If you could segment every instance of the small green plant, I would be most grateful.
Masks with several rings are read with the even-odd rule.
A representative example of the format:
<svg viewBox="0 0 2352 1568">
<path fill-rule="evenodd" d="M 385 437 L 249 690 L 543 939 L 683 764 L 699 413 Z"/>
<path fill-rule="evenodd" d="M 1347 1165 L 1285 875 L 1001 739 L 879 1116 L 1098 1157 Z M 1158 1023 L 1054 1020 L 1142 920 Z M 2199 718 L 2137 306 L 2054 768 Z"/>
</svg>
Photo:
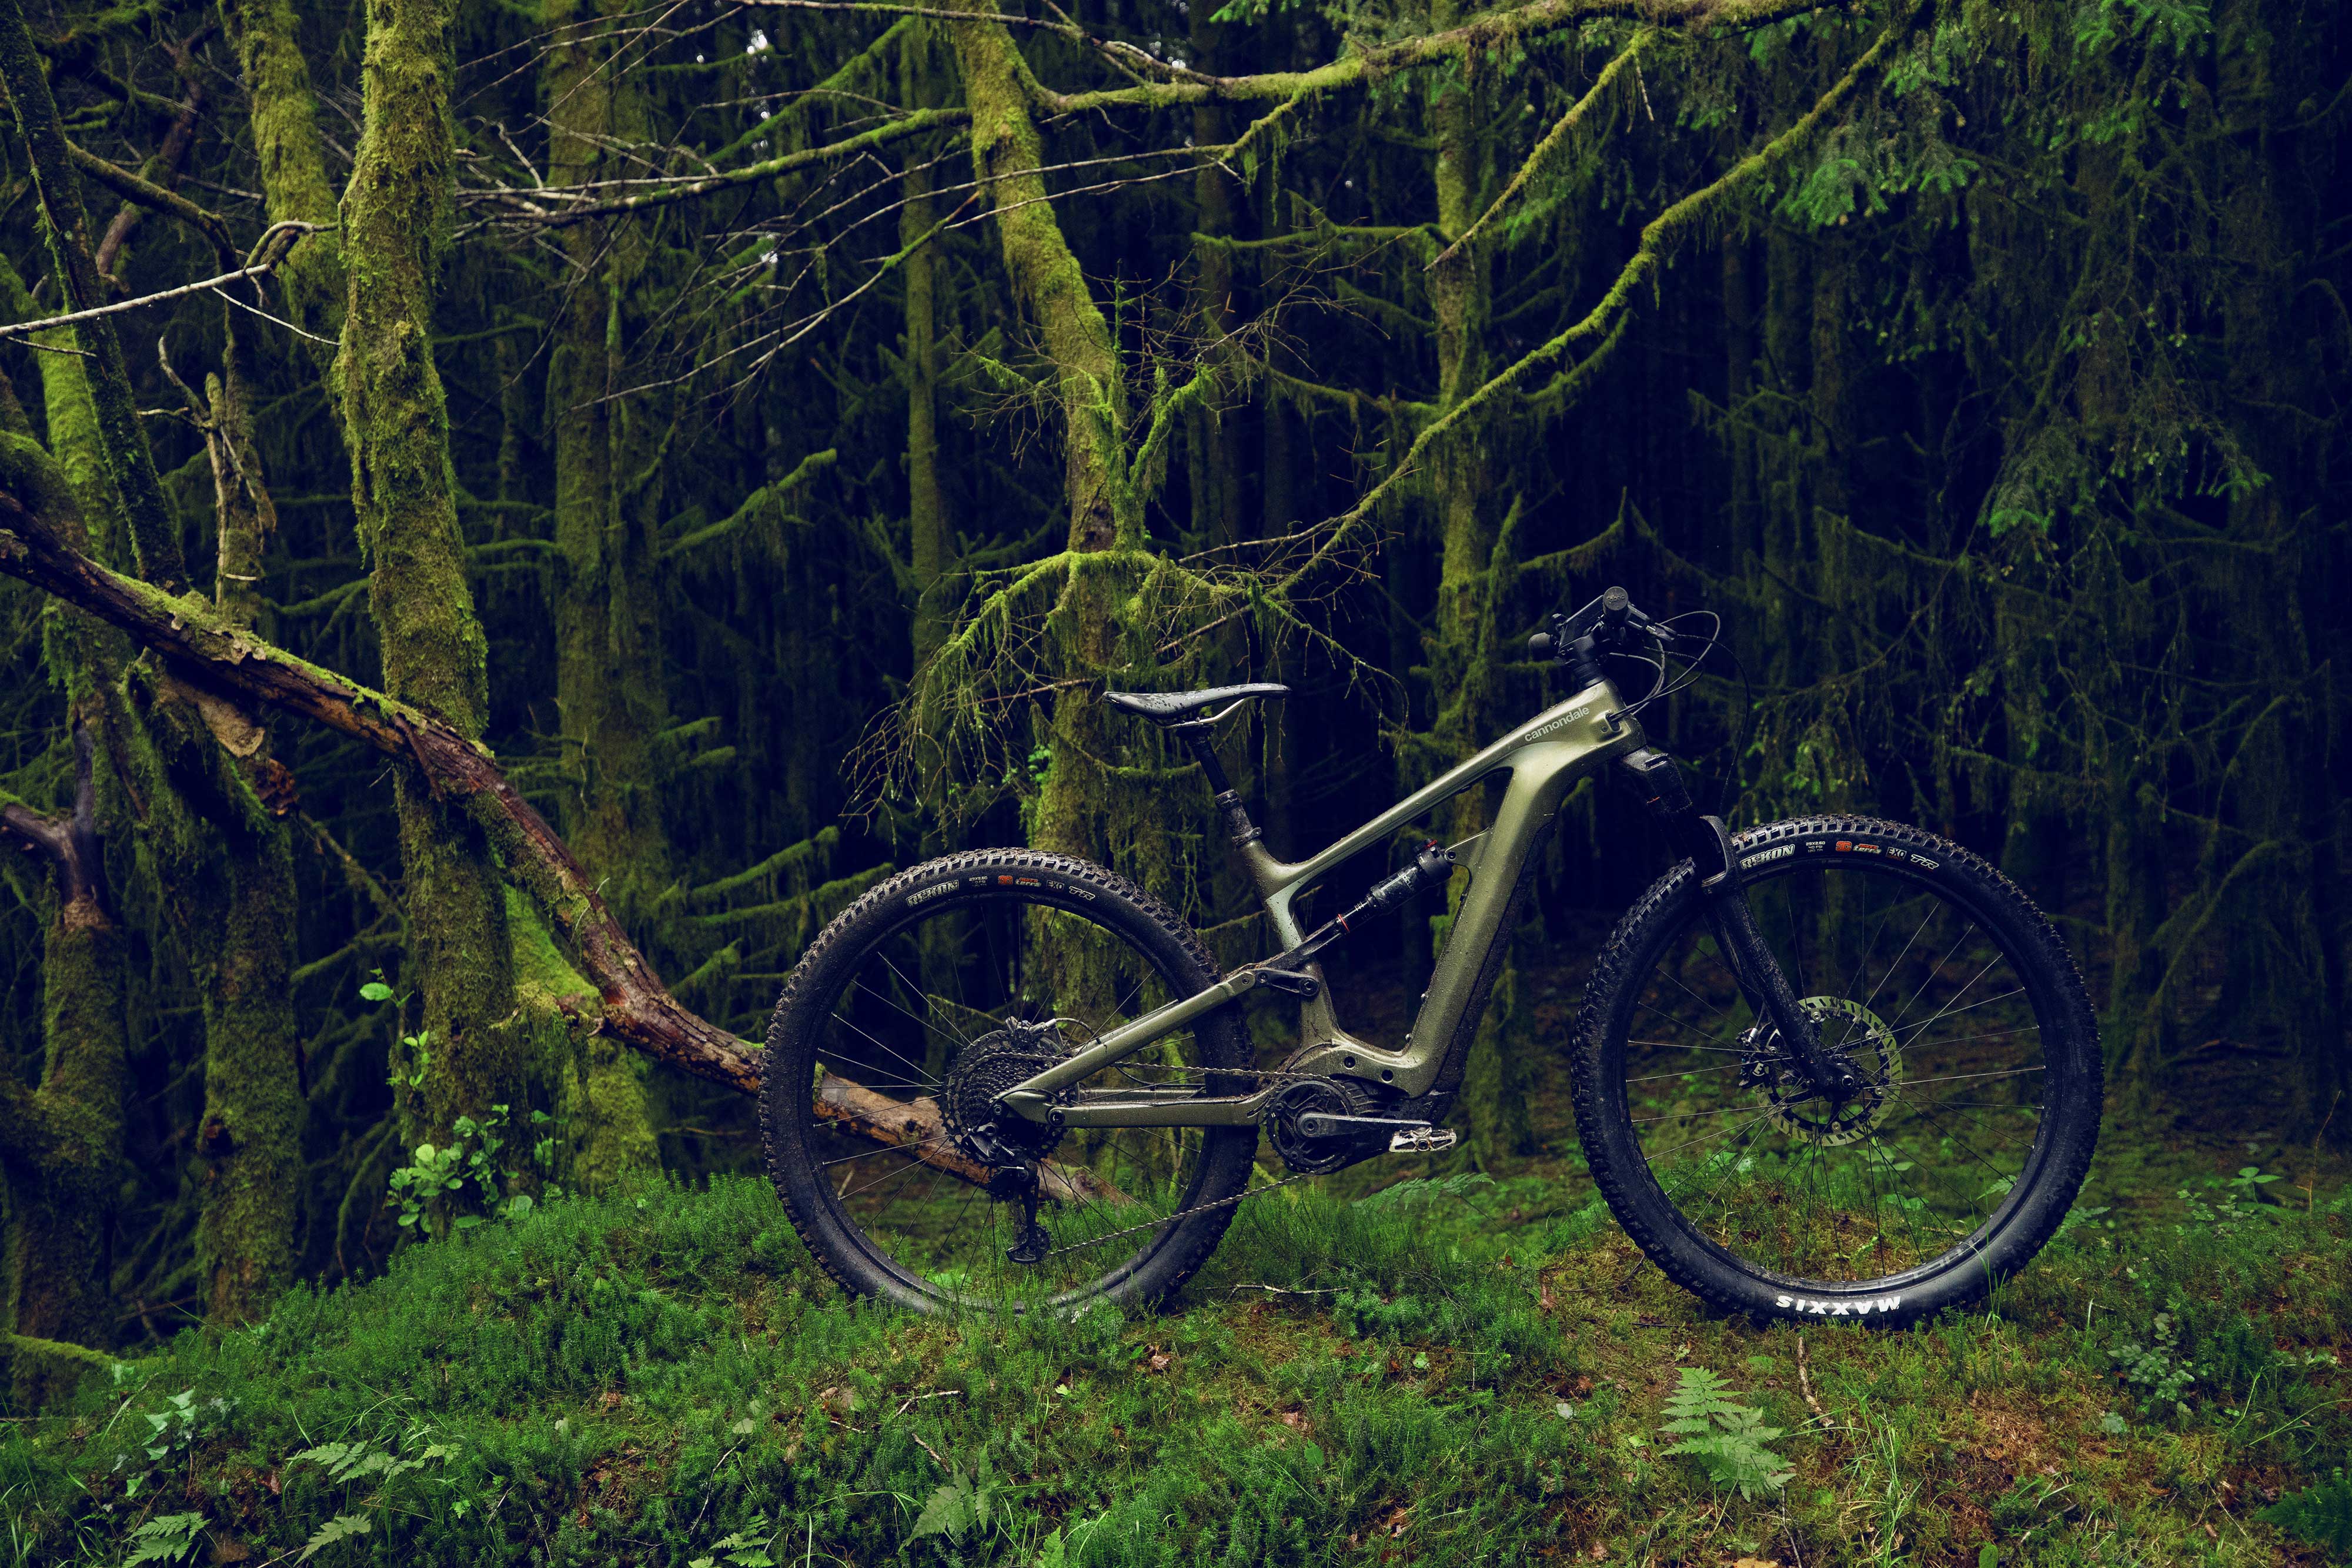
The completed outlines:
<svg viewBox="0 0 2352 1568">
<path fill-rule="evenodd" d="M 940 1534 L 959 1542 L 968 1531 L 987 1525 L 995 1509 L 996 1489 L 984 1474 L 977 1482 L 959 1470 L 952 1473 L 948 1482 L 934 1490 L 916 1521 L 910 1541 Z"/>
<path fill-rule="evenodd" d="M 2339 1553 L 2352 1553 L 2352 1473 L 2337 1468 L 2330 1479 L 2303 1491 L 2288 1494 L 2258 1516 L 2288 1535 L 2307 1543 Z"/>
<path fill-rule="evenodd" d="M 533 1197 L 519 1188 L 527 1173 L 502 1165 L 509 1106 L 495 1104 L 483 1121 L 462 1115 L 452 1124 L 453 1144 L 420 1144 L 415 1150 L 411 1163 L 390 1173 L 387 1206 L 399 1209 L 398 1225 L 413 1233 L 438 1237 L 480 1225 L 488 1214 L 519 1219 L 535 1206 Z M 532 1161 L 543 1168 L 551 1156 L 555 1139 L 542 1135 L 534 1145 Z M 542 1186 L 547 1197 L 562 1197 L 562 1187 L 551 1182 Z M 532 1112 L 535 1125 L 552 1122 L 544 1113 Z M 473 1207 L 467 1207 L 467 1187 L 474 1188 Z"/>
<path fill-rule="evenodd" d="M 1664 1432 L 1683 1438 L 1661 1452 L 1691 1458 L 1718 1488 L 1736 1488 L 1745 1499 L 1752 1500 L 1761 1493 L 1780 1491 L 1793 1473 L 1783 1458 L 1766 1446 L 1784 1430 L 1764 1425 L 1763 1410 L 1734 1402 L 1737 1393 L 1722 1376 L 1702 1366 L 1685 1366 L 1681 1371 L 1678 1389 L 1665 1403 Z"/>
<path fill-rule="evenodd" d="M 227 1416 L 234 1403 L 219 1396 L 199 1404 L 192 1388 L 166 1397 L 163 1411 L 142 1414 L 150 1429 L 150 1440 L 142 1447 L 150 1467 L 129 1473 L 125 1479 L 125 1497 L 135 1500 L 149 1483 L 161 1481 L 168 1472 L 188 1462 L 201 1433 Z M 128 1449 L 117 1455 L 113 1470 L 122 1474 L 133 1461 L 132 1452 Z"/>
<path fill-rule="evenodd" d="M 124 1560 L 123 1568 L 152 1563 L 176 1563 L 188 1557 L 204 1528 L 205 1517 L 200 1511 L 159 1515 L 147 1521 L 132 1532 L 130 1552 Z"/>
<path fill-rule="evenodd" d="M 688 1568 L 775 1568 L 775 1560 L 771 1553 L 774 1532 L 766 1513 L 757 1515 L 742 1528 L 719 1538 L 706 1554 L 689 1560 Z"/>
<path fill-rule="evenodd" d="M 411 1033 L 403 1027 L 395 1030 L 395 1043 L 388 1051 L 387 1082 L 395 1088 L 413 1092 L 421 1088 L 429 1072 L 432 1058 L 429 1031 L 420 1029 Z M 373 977 L 358 989 L 361 999 L 373 1005 L 394 1002 L 395 1017 L 404 1025 L 413 993 L 397 997 L 380 968 L 371 971 Z"/>
<path fill-rule="evenodd" d="M 1443 1200 L 1464 1200 L 1478 1187 L 1496 1186 L 1492 1176 L 1481 1172 L 1471 1172 L 1454 1176 L 1404 1181 L 1381 1190 L 1357 1201 L 1356 1207 L 1369 1212 L 1400 1210 Z"/>
<path fill-rule="evenodd" d="M 2183 1354 L 2181 1328 L 2171 1312 L 2157 1312 L 2147 1339 L 2129 1338 L 2118 1342 L 2108 1352 L 2123 1382 L 2138 1391 L 2146 1412 L 2153 1416 L 2169 1411 L 2186 1419 L 2190 1411 L 2185 1396 L 2198 1379 L 2200 1368 Z"/>
<path fill-rule="evenodd" d="M 2277 1174 L 2262 1172 L 2259 1166 L 2246 1166 L 2231 1177 L 2204 1177 L 2201 1189 L 2221 1195 L 2210 1204 L 2191 1188 L 2176 1189 L 2193 1226 L 2226 1235 L 2255 1218 L 2276 1220 L 2280 1212 L 2262 1190 L 2283 1178 Z"/>
</svg>

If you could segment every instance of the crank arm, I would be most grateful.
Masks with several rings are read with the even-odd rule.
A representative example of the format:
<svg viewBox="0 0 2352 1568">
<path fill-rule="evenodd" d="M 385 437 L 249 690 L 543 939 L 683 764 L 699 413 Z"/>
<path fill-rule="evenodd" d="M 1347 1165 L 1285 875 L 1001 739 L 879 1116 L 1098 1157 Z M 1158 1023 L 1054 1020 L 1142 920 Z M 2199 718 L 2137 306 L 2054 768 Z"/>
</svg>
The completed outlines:
<svg viewBox="0 0 2352 1568">
<path fill-rule="evenodd" d="M 1309 1138 L 1321 1138 L 1370 1134 L 1423 1134 L 1431 1130 L 1432 1124 L 1424 1120 L 1356 1116 L 1310 1112 L 1297 1116 L 1297 1132 Z"/>
</svg>

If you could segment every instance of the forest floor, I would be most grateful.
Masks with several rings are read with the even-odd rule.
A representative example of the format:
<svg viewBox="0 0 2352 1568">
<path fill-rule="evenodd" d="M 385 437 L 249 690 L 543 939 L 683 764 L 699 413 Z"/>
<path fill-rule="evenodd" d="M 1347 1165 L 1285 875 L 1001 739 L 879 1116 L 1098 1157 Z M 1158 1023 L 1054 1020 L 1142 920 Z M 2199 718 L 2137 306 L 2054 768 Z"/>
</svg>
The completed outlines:
<svg viewBox="0 0 2352 1568">
<path fill-rule="evenodd" d="M 2068 1230 L 1988 1309 L 1901 1333 L 1724 1320 L 1670 1285 L 1618 1232 L 1570 1158 L 1507 1176 L 1424 1179 L 1376 1162 L 1349 1194 L 1301 1186 L 1245 1206 L 1221 1253 L 1167 1313 L 1013 1324 L 916 1319 L 847 1302 L 811 1263 L 765 1184 L 743 1176 L 566 1202 L 401 1253 L 383 1280 L 326 1293 L 298 1290 L 252 1331 L 190 1333 L 85 1385 L 79 1407 L 0 1427 L 0 1563 L 643 1563 L 754 1568 L 772 1563 L 1581 1563 L 1730 1565 L 2328 1563 L 2352 1552 L 2352 1250 L 2342 1170 L 2173 1118 L 2114 1134 Z M 1769 1480 L 1745 1498 L 1670 1448 L 1664 1406 L 1689 1367 L 1715 1372 L 1773 1433 L 1754 1438 Z"/>
</svg>

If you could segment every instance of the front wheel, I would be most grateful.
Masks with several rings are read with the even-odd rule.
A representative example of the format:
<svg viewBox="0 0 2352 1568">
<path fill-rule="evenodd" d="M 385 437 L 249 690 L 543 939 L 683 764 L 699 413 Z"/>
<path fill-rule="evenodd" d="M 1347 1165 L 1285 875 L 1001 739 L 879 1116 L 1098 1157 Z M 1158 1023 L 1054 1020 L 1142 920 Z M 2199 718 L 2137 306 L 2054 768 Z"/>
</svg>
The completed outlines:
<svg viewBox="0 0 2352 1568">
<path fill-rule="evenodd" d="M 1656 883 L 1612 934 L 1587 991 L 1572 1064 L 1576 1113 L 1586 1159 L 1621 1225 L 1670 1278 L 1720 1308 L 1771 1318 L 1848 1318 L 1893 1326 L 1971 1301 L 2032 1259 L 2055 1232 L 2080 1188 L 2095 1144 L 2103 1093 L 2099 1040 L 2083 982 L 2055 930 L 2020 890 L 1979 856 L 1916 828 L 1862 818 L 1820 816 L 1748 829 L 1732 841 L 1759 925 L 1826 1047 L 1843 1053 L 1864 1082 L 1862 1094 L 1837 1105 L 1814 1096 L 1769 1024 L 1752 1014 L 1722 958 L 1694 870 L 1686 862 Z"/>
</svg>

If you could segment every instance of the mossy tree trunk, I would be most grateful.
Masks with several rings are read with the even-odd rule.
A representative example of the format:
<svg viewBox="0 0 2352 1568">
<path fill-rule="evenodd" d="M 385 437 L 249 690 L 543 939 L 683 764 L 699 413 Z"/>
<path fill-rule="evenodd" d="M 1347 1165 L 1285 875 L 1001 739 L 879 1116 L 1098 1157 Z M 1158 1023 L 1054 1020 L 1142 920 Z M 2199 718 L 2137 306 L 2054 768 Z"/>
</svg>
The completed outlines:
<svg viewBox="0 0 2352 1568">
<path fill-rule="evenodd" d="M 1508 568 L 1496 559 L 1498 506 L 1487 414 L 1440 447 L 1429 483 L 1442 544 L 1434 639 L 1429 654 L 1438 762 L 1448 765 L 1472 754 L 1486 740 L 1500 697 L 1496 651 L 1498 574 Z M 1507 955 L 1473 1040 L 1461 1088 L 1473 1148 L 1482 1162 L 1532 1152 L 1533 1137 L 1527 1103 L 1530 1082 L 1515 964 Z M 1436 145 L 1433 172 L 1438 230 L 1448 247 L 1465 235 L 1491 194 L 1481 76 L 1474 56 L 1460 74 L 1438 73 L 1431 84 L 1429 111 Z M 1492 304 L 1490 252 L 1481 238 L 1447 255 L 1428 276 L 1439 373 L 1437 413 L 1450 413 L 1485 383 L 1491 371 L 1486 346 Z M 1475 789 L 1457 797 L 1450 809 L 1449 836 L 1457 841 L 1489 827 L 1487 795 Z M 1443 0 L 1432 23 L 1444 28 L 1460 21 L 1458 7 Z M 1451 907 L 1458 909 L 1465 879 L 1457 879 Z"/>
<path fill-rule="evenodd" d="M 908 400 L 907 470 L 908 497 L 908 563 L 914 603 L 910 651 L 913 667 L 920 668 L 949 633 L 950 580 L 956 562 L 956 538 L 942 482 L 939 430 L 940 362 L 937 338 L 942 292 L 949 280 L 937 239 L 923 244 L 936 220 L 930 171 L 913 162 L 901 179 L 905 200 L 900 221 L 900 245 L 913 248 L 904 266 L 904 377 Z"/>
<path fill-rule="evenodd" d="M 221 859 L 218 920 L 194 933 L 206 1025 L 205 1105 L 195 1140 L 204 1195 L 197 1253 L 207 1276 L 208 1320 L 231 1323 L 258 1317 L 296 1274 L 303 1180 L 307 1107 L 301 1090 L 292 990 L 297 892 L 288 813 L 294 804 L 292 774 L 277 759 L 263 716 L 216 698 L 196 698 L 201 726 L 188 761 L 205 775 Z M 215 487 L 218 532 L 215 601 L 229 624 L 256 630 L 261 557 L 277 521 L 251 430 L 249 392 L 239 369 L 237 339 L 232 323 L 225 338 L 225 374 L 209 378 L 207 442 Z"/>
<path fill-rule="evenodd" d="M 628 390 L 629 354 L 640 332 L 654 244 L 646 222 L 576 225 L 562 235 L 568 272 L 550 351 L 547 401 L 555 480 L 557 702 L 562 719 L 563 832 L 575 852 L 604 880 L 606 894 L 625 923 L 645 923 L 672 876 L 659 737 L 669 722 L 663 675 L 657 515 L 670 404 L 667 393 Z M 543 12 L 554 43 L 545 57 L 550 179 L 562 184 L 612 177 L 610 147 L 644 141 L 647 131 L 638 76 L 613 56 L 617 33 L 597 26 L 598 6 L 555 0 Z M 606 1186 L 656 1163 L 645 1094 L 635 1057 L 601 1037 L 577 1040 L 563 1092 L 562 1116 L 574 1144 L 573 1179 L 586 1187 Z M 527 1002 L 589 988 L 559 964 L 534 915 L 517 905 L 519 956 Z"/>
<path fill-rule="evenodd" d="M 45 861 L 51 885 L 44 894 L 43 992 L 44 1061 L 38 1087 L 28 1090 L 12 1077 L 0 1082 L 0 1158 L 16 1198 L 6 1263 L 8 1331 L 16 1335 L 98 1346 L 113 1343 L 114 1307 L 110 1293 L 110 1248 L 121 1176 L 127 1066 L 122 937 L 106 904 L 98 837 L 94 826 L 89 746 L 81 741 L 78 800 L 70 819 L 47 818 L 16 802 L 0 800 L 0 843 L 21 843 Z"/>
<path fill-rule="evenodd" d="M 1061 596 L 1047 623 L 1058 661 L 1055 677 L 1079 682 L 1118 677 L 1140 664 L 1129 606 L 1143 565 L 1144 511 L 1128 468 L 1124 392 L 1113 335 L 1062 232 L 1040 170 L 1048 160 L 1023 85 L 1027 72 L 1007 27 L 991 18 L 950 25 L 970 108 L 974 167 L 992 205 L 1007 277 L 1043 348 L 1063 424 L 1068 558 Z M 1031 813 L 1029 841 L 1038 848 L 1107 860 L 1151 884 L 1167 871 L 1163 834 L 1151 831 L 1150 786 L 1113 763 L 1124 737 L 1112 732 L 1108 712 L 1082 685 L 1058 693 L 1044 740 L 1051 757 Z"/>
<path fill-rule="evenodd" d="M 628 390 L 628 354 L 640 330 L 653 220 L 574 225 L 561 235 L 569 271 L 549 355 L 548 416 L 552 428 L 556 538 L 562 573 L 556 596 L 557 693 L 566 775 L 562 827 L 576 853 L 607 881 L 607 894 L 625 921 L 642 912 L 670 877 L 657 743 L 668 719 L 661 671 L 660 586 L 656 576 L 656 526 L 667 394 Z M 550 0 L 543 16 L 553 43 L 545 58 L 550 179 L 560 186 L 616 176 L 608 147 L 644 141 L 646 129 L 638 76 L 613 50 L 629 33 L 599 27 L 595 0 Z"/>
<path fill-rule="evenodd" d="M 30 852 L 39 862 L 40 888 L 21 890 L 42 913 L 42 1068 L 37 1087 L 27 1089 L 13 1076 L 0 1077 L 0 1166 L 14 1197 L 5 1260 L 5 1329 L 16 1335 L 104 1346 L 114 1340 L 110 1255 L 122 1155 L 127 1050 L 123 936 L 106 894 L 98 817 L 94 736 L 78 717 L 75 737 L 76 790 L 71 815 L 57 819 L 0 795 L 0 850 Z M 87 541 L 79 504 L 65 475 L 27 433 L 0 433 L 0 486 L 56 519 L 69 540 Z M 97 708 L 98 671 L 120 665 L 121 641 L 79 615 L 53 610 L 47 653 L 78 716 Z M 5 857 L 10 876 L 25 875 L 24 857 L 10 852 Z"/>
<path fill-rule="evenodd" d="M 437 716 L 470 739 L 481 736 L 488 707 L 486 643 L 465 574 L 465 553 L 450 477 L 447 407 L 428 338 L 438 251 L 446 223 L 454 154 L 449 99 L 451 7 L 442 0 L 379 0 L 369 6 L 362 64 L 363 128 L 341 213 L 347 299 L 336 369 L 361 541 L 370 567 L 370 607 L 380 636 L 385 691 Z M 394 781 L 413 976 L 421 992 L 429 1066 L 409 1114 L 414 1132 L 443 1141 L 457 1117 L 546 1103 L 541 1064 L 518 1011 L 511 932 L 491 849 L 478 826 L 404 769 Z"/>
<path fill-rule="evenodd" d="M 50 89 L 17 0 L 0 0 L 0 80 L 6 88 L 66 310 L 89 309 L 109 302 L 94 256 L 89 222 Z M 171 592 L 184 588 L 184 566 L 174 510 L 163 492 L 143 433 L 112 317 L 100 317 L 71 327 L 76 349 L 89 361 L 89 386 L 100 453 L 129 525 L 129 539 L 141 576 Z"/>
<path fill-rule="evenodd" d="M 329 178 L 310 72 L 299 38 L 300 16 L 291 0 L 219 0 L 224 30 L 236 56 L 249 100 L 249 125 L 261 177 L 266 215 L 270 222 L 301 222 L 320 225 L 320 230 L 297 241 L 277 270 L 293 318 L 306 331 L 325 339 L 336 337 L 345 295 L 337 197 Z M 313 344 L 323 371 L 331 350 Z"/>
</svg>

